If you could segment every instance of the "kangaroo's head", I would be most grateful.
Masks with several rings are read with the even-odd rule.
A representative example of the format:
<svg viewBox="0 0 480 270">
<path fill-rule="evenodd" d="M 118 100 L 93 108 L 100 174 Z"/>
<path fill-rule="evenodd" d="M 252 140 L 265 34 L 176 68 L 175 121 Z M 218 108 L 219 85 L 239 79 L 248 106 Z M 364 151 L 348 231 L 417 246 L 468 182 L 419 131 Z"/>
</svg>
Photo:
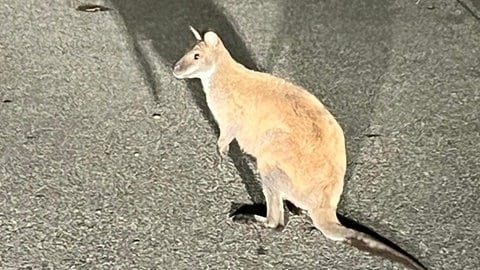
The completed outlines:
<svg viewBox="0 0 480 270">
<path fill-rule="evenodd" d="M 194 28 L 190 26 L 190 29 L 194 35 L 197 41 L 191 50 L 190 50 L 179 60 L 175 63 L 173 70 L 173 75 L 177 78 L 181 79 L 190 78 L 207 78 L 214 72 L 218 58 L 222 57 L 222 53 L 226 50 L 221 40 L 216 33 L 209 31 L 204 34 L 203 39 L 201 36 Z"/>
</svg>

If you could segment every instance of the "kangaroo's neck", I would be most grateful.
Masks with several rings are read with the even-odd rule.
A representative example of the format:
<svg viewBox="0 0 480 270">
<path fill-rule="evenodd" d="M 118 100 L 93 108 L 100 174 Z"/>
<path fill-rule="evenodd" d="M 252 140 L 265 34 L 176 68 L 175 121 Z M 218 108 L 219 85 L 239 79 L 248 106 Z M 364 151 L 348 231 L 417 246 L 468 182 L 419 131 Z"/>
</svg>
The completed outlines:
<svg viewBox="0 0 480 270">
<path fill-rule="evenodd" d="M 225 54 L 218 58 L 216 62 L 209 71 L 205 72 L 205 76 L 200 77 L 202 83 L 203 89 L 206 95 L 212 94 L 212 91 L 218 91 L 227 92 L 232 90 L 238 80 L 245 76 L 248 71 L 244 66 L 238 63 L 232 58 L 228 52 L 225 52 Z"/>
</svg>

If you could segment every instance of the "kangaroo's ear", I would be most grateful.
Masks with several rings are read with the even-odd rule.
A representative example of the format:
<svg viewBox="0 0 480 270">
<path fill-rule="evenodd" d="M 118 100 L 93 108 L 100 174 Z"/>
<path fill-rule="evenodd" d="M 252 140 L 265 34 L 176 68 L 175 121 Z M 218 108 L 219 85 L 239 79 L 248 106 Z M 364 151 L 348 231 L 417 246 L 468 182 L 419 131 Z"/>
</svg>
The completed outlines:
<svg viewBox="0 0 480 270">
<path fill-rule="evenodd" d="M 204 34 L 204 40 L 207 46 L 216 47 L 218 44 L 220 40 L 220 39 L 217 34 L 211 31 L 208 32 Z"/>
<path fill-rule="evenodd" d="M 189 26 L 190 30 L 198 41 L 201 41 L 202 40 L 201 36 L 198 31 L 191 26 Z"/>
</svg>

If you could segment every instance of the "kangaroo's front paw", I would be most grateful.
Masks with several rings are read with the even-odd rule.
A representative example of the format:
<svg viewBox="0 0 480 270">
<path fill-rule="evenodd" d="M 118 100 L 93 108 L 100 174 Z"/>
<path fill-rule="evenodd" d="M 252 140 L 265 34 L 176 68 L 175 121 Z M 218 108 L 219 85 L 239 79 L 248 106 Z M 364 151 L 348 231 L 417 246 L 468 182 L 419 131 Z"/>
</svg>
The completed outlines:
<svg viewBox="0 0 480 270">
<path fill-rule="evenodd" d="M 219 154 L 222 159 L 226 159 L 228 157 L 229 149 L 229 145 L 227 144 L 220 144 L 220 141 L 217 145 L 217 150 Z"/>
</svg>

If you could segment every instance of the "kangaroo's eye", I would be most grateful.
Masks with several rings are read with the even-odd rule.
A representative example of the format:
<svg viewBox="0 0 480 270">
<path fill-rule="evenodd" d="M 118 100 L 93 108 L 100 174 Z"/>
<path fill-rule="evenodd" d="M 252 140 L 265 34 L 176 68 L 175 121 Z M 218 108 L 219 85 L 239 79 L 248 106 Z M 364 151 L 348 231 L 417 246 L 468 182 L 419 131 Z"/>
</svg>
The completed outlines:
<svg viewBox="0 0 480 270">
<path fill-rule="evenodd" d="M 198 60 L 200 56 L 201 55 L 197 53 L 195 54 L 194 55 L 194 59 L 197 60 Z"/>
</svg>

